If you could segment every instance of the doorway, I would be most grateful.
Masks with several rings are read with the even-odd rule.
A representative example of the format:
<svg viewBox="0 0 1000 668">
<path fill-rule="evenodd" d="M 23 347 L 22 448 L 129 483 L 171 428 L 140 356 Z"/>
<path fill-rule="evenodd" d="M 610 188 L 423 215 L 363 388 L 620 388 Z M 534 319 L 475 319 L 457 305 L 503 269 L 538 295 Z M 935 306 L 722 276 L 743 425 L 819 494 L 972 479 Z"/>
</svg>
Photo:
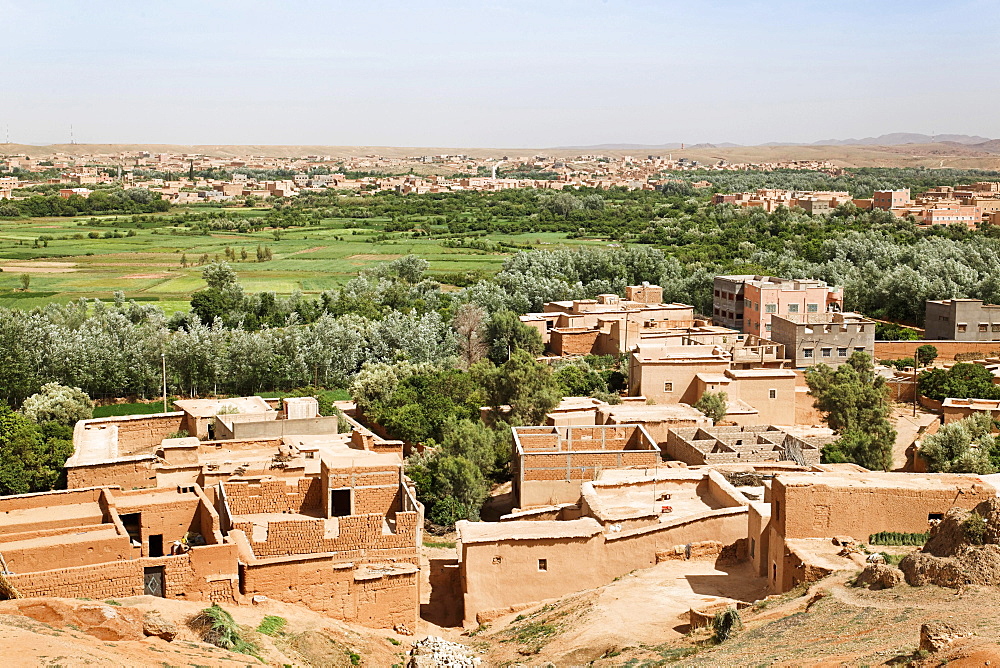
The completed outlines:
<svg viewBox="0 0 1000 668">
<path fill-rule="evenodd" d="M 351 501 L 352 491 L 350 488 L 335 489 L 330 491 L 330 517 L 342 517 L 352 515 L 352 505 Z"/>
<path fill-rule="evenodd" d="M 164 597 L 164 569 L 161 565 L 156 567 L 144 567 L 144 594 L 152 596 Z"/>
</svg>

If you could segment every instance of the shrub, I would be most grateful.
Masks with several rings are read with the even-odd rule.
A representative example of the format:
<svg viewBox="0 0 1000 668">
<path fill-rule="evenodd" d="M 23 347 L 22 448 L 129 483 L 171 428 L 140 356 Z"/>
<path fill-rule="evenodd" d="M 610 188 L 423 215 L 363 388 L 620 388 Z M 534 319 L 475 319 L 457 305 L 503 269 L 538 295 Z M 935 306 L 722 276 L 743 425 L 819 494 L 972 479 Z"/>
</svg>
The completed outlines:
<svg viewBox="0 0 1000 668">
<path fill-rule="evenodd" d="M 287 620 L 282 617 L 274 615 L 267 615 L 261 621 L 256 630 L 260 633 L 270 636 L 274 636 L 281 632 L 283 628 L 287 625 Z"/>
<path fill-rule="evenodd" d="M 984 541 L 987 525 L 985 519 L 977 513 L 973 512 L 962 522 L 962 528 L 965 539 L 970 543 L 974 545 L 982 545 Z"/>
<path fill-rule="evenodd" d="M 873 545 L 893 545 L 916 546 L 922 546 L 929 538 L 929 533 L 884 532 L 878 532 L 870 536 L 868 542 Z"/>
<path fill-rule="evenodd" d="M 742 621 L 737 610 L 733 608 L 729 608 L 724 611 L 717 613 L 714 617 L 712 622 L 713 632 L 713 640 L 717 643 L 723 642 L 732 636 L 733 632 L 742 628 Z"/>
<path fill-rule="evenodd" d="M 213 605 L 200 611 L 191 621 L 190 625 L 201 635 L 203 641 L 207 642 L 223 649 L 253 656 L 259 659 L 259 649 L 257 645 L 244 637 L 245 633 L 244 629 L 238 625 L 230 614 L 217 604 Z"/>
</svg>

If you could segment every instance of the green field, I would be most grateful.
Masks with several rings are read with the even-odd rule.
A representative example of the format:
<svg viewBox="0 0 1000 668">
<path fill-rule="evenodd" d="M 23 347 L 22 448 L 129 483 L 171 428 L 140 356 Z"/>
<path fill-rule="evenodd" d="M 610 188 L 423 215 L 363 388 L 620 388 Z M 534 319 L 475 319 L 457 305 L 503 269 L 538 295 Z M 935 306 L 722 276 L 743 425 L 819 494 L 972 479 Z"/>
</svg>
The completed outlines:
<svg viewBox="0 0 1000 668">
<path fill-rule="evenodd" d="M 194 266 L 202 257 L 225 259 L 225 247 L 233 248 L 238 259 L 245 248 L 250 258 L 233 264 L 247 292 L 272 291 L 284 295 L 299 291 L 311 295 L 340 286 L 365 267 L 412 253 L 430 261 L 429 273 L 497 272 L 508 254 L 445 246 L 441 238 L 413 236 L 410 232 L 385 233 L 382 229 L 389 219 L 369 218 L 361 228 L 355 219 L 324 219 L 320 225 L 280 230 L 280 240 L 275 240 L 273 229 L 245 233 L 226 231 L 201 234 L 179 227 L 131 224 L 129 216 L 109 217 L 90 216 L 78 218 L 42 218 L 0 222 L 0 307 L 31 308 L 50 302 L 63 303 L 83 297 L 109 299 L 114 291 L 122 290 L 128 299 L 159 304 L 167 312 L 186 309 L 191 293 L 203 287 L 200 266 Z M 565 245 L 606 245 L 607 241 L 567 240 L 564 233 L 543 232 L 520 234 L 495 234 L 483 238 L 536 248 L 550 248 Z M 135 237 L 89 239 L 90 232 L 105 233 L 134 231 Z M 257 246 L 268 246 L 274 255 L 271 261 L 255 262 Z M 22 274 L 30 275 L 29 290 L 21 290 Z M 48 246 L 35 247 L 39 238 Z"/>
</svg>

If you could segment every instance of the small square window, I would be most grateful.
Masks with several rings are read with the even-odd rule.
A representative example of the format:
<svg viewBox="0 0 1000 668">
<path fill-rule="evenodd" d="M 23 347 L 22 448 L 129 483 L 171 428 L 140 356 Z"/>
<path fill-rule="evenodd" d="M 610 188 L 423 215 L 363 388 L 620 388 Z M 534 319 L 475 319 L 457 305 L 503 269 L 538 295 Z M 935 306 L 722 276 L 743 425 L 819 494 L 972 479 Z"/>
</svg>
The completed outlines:
<svg viewBox="0 0 1000 668">
<path fill-rule="evenodd" d="M 814 313 L 818 312 L 818 304 L 807 304 L 807 312 L 812 313 Z"/>
<path fill-rule="evenodd" d="M 776 399 L 777 397 L 777 390 L 775 389 L 769 389 L 769 399 Z"/>
<path fill-rule="evenodd" d="M 547 559 L 539 559 L 538 562 L 538 570 L 543 572 L 548 570 L 547 567 Z"/>
<path fill-rule="evenodd" d="M 500 565 L 502 562 L 502 557 L 498 556 L 495 556 L 491 562 L 495 565 Z"/>
<path fill-rule="evenodd" d="M 822 357 L 827 358 L 831 357 L 832 355 L 832 348 L 822 348 Z"/>
<path fill-rule="evenodd" d="M 765 328 L 768 332 L 772 331 L 772 326 L 771 324 L 767 324 Z"/>
<path fill-rule="evenodd" d="M 814 354 L 814 350 L 811 348 L 805 348 L 807 349 L 803 349 L 803 357 L 806 358 L 813 358 Z"/>
<path fill-rule="evenodd" d="M 766 304 L 765 307 L 765 313 L 777 313 L 777 304 Z"/>
<path fill-rule="evenodd" d="M 958 332 L 966 332 L 967 328 L 966 324 L 958 324 L 957 327 Z"/>
<path fill-rule="evenodd" d="M 984 333 L 988 331 L 988 325 L 985 323 L 980 323 L 978 326 L 978 331 L 982 333 Z"/>
<path fill-rule="evenodd" d="M 672 382 L 666 382 L 665 381 L 663 390 L 668 393 L 673 392 L 673 386 Z"/>
<path fill-rule="evenodd" d="M 857 352 L 865 352 L 865 348 L 862 346 L 858 346 L 853 349 Z"/>
<path fill-rule="evenodd" d="M 838 348 L 838 356 L 841 357 L 847 357 L 848 349 L 846 348 Z"/>
<path fill-rule="evenodd" d="M 799 313 L 799 305 L 797 304 L 789 304 L 787 308 L 787 312 L 790 313 Z"/>
<path fill-rule="evenodd" d="M 1000 324 L 992 324 L 991 329 L 992 332 L 1000 332 Z"/>
</svg>

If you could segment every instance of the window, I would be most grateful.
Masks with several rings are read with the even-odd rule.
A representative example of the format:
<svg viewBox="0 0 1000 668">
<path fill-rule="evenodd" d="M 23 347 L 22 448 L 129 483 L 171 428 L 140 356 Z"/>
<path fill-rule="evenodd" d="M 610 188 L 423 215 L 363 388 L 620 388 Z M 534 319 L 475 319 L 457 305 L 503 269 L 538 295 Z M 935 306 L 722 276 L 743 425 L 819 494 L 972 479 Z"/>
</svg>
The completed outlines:
<svg viewBox="0 0 1000 668">
<path fill-rule="evenodd" d="M 787 308 L 787 312 L 790 313 L 799 313 L 799 305 L 797 304 L 789 304 Z"/>
<path fill-rule="evenodd" d="M 818 312 L 818 304 L 807 304 L 806 310 L 810 313 L 814 313 Z"/>
<path fill-rule="evenodd" d="M 832 355 L 832 348 L 822 348 L 822 352 L 821 350 L 822 357 L 826 358 L 830 358 Z"/>
<path fill-rule="evenodd" d="M 665 382 L 663 387 L 663 391 L 668 393 L 672 393 L 673 391 L 673 386 L 672 382 Z"/>
<path fill-rule="evenodd" d="M 957 326 L 957 331 L 960 332 L 966 332 L 967 328 L 966 324 L 960 324 L 958 325 Z"/>
<path fill-rule="evenodd" d="M 807 349 L 803 349 L 803 357 L 806 358 L 813 358 L 814 354 L 814 350 L 811 348 L 805 348 Z"/>
<path fill-rule="evenodd" d="M 776 399 L 777 397 L 777 390 L 775 389 L 769 389 L 769 399 Z"/>
<path fill-rule="evenodd" d="M 991 326 L 992 332 L 1000 332 L 1000 324 L 994 324 Z"/>
<path fill-rule="evenodd" d="M 502 558 L 499 556 L 495 556 L 491 562 L 495 565 L 500 565 L 502 562 Z"/>
<path fill-rule="evenodd" d="M 777 313 L 777 304 L 766 304 L 765 307 L 765 313 Z"/>
<path fill-rule="evenodd" d="M 751 300 L 744 300 L 744 307 L 752 309 L 753 303 Z"/>
<path fill-rule="evenodd" d="M 539 559 L 538 562 L 538 570 L 541 572 L 547 571 L 547 559 Z"/>
<path fill-rule="evenodd" d="M 772 331 L 772 326 L 771 324 L 767 324 L 765 328 L 765 330 L 769 332 Z"/>
<path fill-rule="evenodd" d="M 352 514 L 351 501 L 351 494 L 352 490 L 348 488 L 330 490 L 330 517 L 344 517 Z"/>
<path fill-rule="evenodd" d="M 980 323 L 978 326 L 978 331 L 982 333 L 984 333 L 988 331 L 988 325 L 985 323 Z"/>
<path fill-rule="evenodd" d="M 859 346 L 854 348 L 854 350 L 858 352 L 865 352 L 865 348 L 862 346 Z"/>
<path fill-rule="evenodd" d="M 716 297 L 720 297 L 720 292 L 717 288 L 715 291 L 714 289 L 714 296 Z"/>
<path fill-rule="evenodd" d="M 844 348 L 838 348 L 838 356 L 841 357 L 847 357 L 848 350 L 845 346 Z"/>
</svg>

